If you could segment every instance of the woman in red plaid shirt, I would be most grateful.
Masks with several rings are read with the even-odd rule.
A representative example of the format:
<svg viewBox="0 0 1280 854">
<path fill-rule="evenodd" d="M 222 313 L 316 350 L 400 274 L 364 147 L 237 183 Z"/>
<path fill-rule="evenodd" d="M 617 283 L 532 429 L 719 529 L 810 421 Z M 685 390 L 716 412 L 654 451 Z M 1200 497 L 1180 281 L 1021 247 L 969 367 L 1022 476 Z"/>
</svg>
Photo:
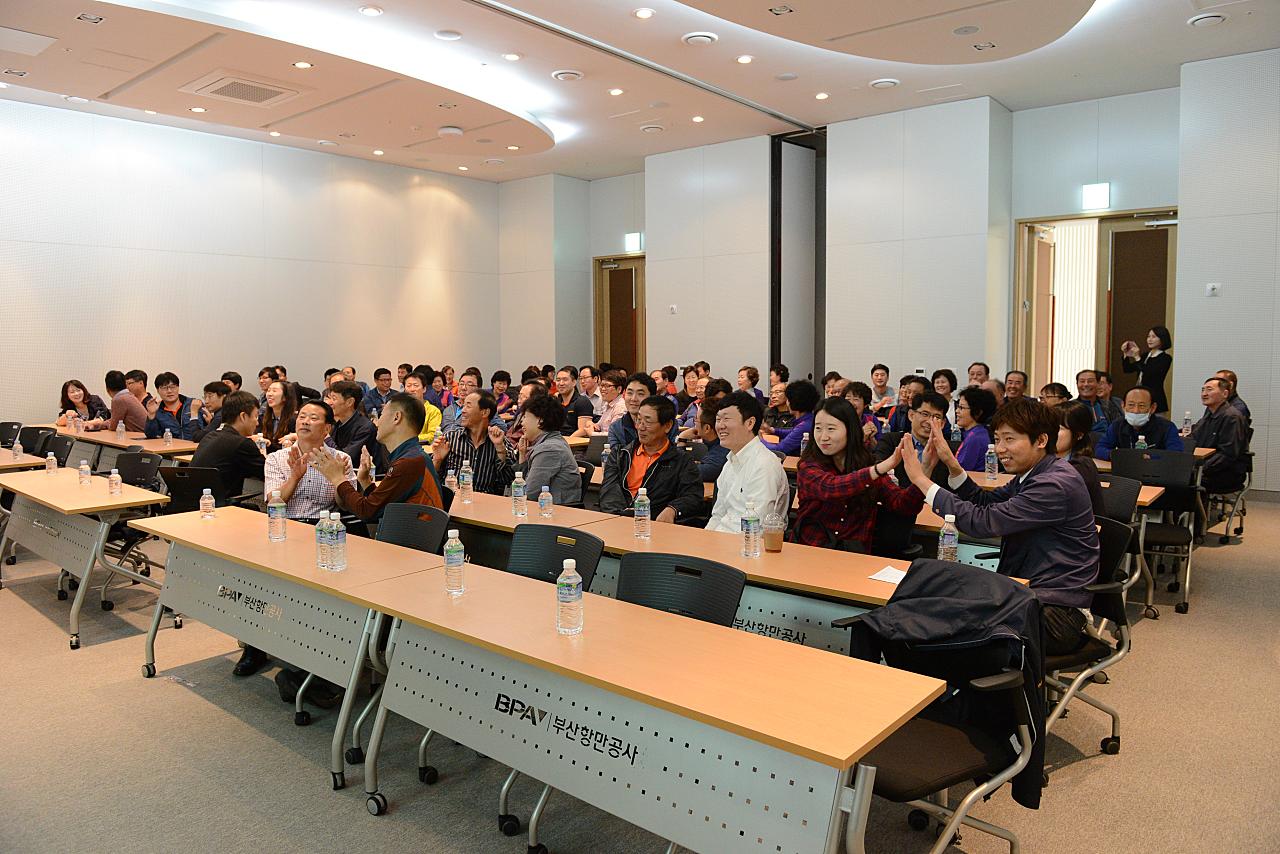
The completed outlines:
<svg viewBox="0 0 1280 854">
<path fill-rule="evenodd" d="M 861 424 L 853 406 L 843 398 L 826 398 L 815 409 L 812 439 L 798 465 L 798 514 L 789 538 L 793 541 L 820 547 L 851 548 L 865 552 L 870 550 L 880 503 L 889 511 L 913 519 L 923 506 L 923 494 L 914 486 L 899 487 L 890 474 L 901 463 L 900 450 L 877 464 L 863 442 Z"/>
</svg>

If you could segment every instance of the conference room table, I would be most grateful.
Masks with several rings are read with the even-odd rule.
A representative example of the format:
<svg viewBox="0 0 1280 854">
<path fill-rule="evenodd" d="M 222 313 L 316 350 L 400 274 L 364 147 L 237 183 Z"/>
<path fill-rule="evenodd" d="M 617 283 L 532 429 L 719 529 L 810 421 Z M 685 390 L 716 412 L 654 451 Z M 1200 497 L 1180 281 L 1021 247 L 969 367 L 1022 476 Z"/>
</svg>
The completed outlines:
<svg viewBox="0 0 1280 854">
<path fill-rule="evenodd" d="M 916 518 L 915 527 L 918 532 L 939 533 L 944 520 L 939 516 L 926 504 Z M 1137 501 L 1138 508 L 1145 508 L 1150 506 L 1165 493 L 1165 487 L 1142 485 L 1140 489 Z M 1101 484 L 1104 489 L 1109 487 L 1109 482 L 1103 480 Z M 1001 475 L 1005 478 L 1011 478 L 1011 475 Z M 976 482 L 981 475 L 973 477 Z"/>
<path fill-rule="evenodd" d="M 30 426 L 55 429 L 59 435 L 73 438 L 75 443 L 68 458 L 68 465 L 73 468 L 77 467 L 80 460 L 87 460 L 94 471 L 105 471 L 115 467 L 115 462 L 119 454 L 136 445 L 143 452 L 155 454 L 170 460 L 178 455 L 195 453 L 197 443 L 175 437 L 167 446 L 163 438 L 147 439 L 144 433 L 134 431 L 126 432 L 124 440 L 120 439 L 113 430 L 86 431 L 78 433 L 66 427 L 58 427 L 53 423 Z"/>
<path fill-rule="evenodd" d="M 159 587 L 155 581 L 106 558 L 103 551 L 111 526 L 128 510 L 168 503 L 168 496 L 124 484 L 119 495 L 110 495 L 107 477 L 92 477 L 88 484 L 80 485 L 77 468 L 64 467 L 51 472 L 41 470 L 0 473 L 0 487 L 16 494 L 0 543 L 0 555 L 5 554 L 11 543 L 19 544 L 59 566 L 58 599 L 67 599 L 66 578 L 76 578 L 78 585 L 69 616 L 69 645 L 72 650 L 80 649 L 79 616 L 89 585 L 90 574 L 97 563 L 111 571 L 152 587 Z"/>
<path fill-rule="evenodd" d="M 20 470 L 43 467 L 45 463 L 45 459 L 31 454 L 21 453 L 15 456 L 9 448 L 0 449 L 0 472 L 16 471 Z"/>
<path fill-rule="evenodd" d="M 1201 465 L 1211 456 L 1216 453 L 1216 449 L 1209 447 L 1197 447 L 1192 450 L 1197 465 Z M 1112 463 L 1108 460 L 1095 459 L 1094 461 L 1099 472 L 1107 473 L 1112 470 Z"/>
</svg>

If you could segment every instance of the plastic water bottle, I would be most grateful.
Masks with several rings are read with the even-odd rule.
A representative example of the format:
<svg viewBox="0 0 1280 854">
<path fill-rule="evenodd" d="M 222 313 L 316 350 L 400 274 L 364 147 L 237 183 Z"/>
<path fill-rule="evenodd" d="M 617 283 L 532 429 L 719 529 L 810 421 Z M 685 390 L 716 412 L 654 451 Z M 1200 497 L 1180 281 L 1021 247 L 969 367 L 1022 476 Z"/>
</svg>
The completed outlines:
<svg viewBox="0 0 1280 854">
<path fill-rule="evenodd" d="M 82 421 L 79 415 L 73 412 L 68 421 L 68 426 L 71 432 L 77 434 L 82 433 Z"/>
<path fill-rule="evenodd" d="M 955 523 L 955 516 L 948 513 L 944 518 L 944 523 L 939 533 L 938 560 L 957 561 L 959 533 Z"/>
<path fill-rule="evenodd" d="M 988 482 L 993 482 L 997 480 L 999 464 L 997 455 L 994 444 L 989 444 L 985 456 L 985 477 Z"/>
<path fill-rule="evenodd" d="M 743 535 L 742 556 L 750 558 L 760 557 L 762 533 L 761 520 L 754 501 L 747 501 L 745 513 L 741 519 L 741 528 Z"/>
<path fill-rule="evenodd" d="M 445 570 L 445 582 L 446 592 L 451 596 L 460 596 L 465 592 L 464 571 L 464 548 L 459 538 L 459 531 L 451 528 L 448 532 L 448 538 L 444 546 Z"/>
<path fill-rule="evenodd" d="M 1139 434 L 1134 445 L 1135 450 L 1145 450 L 1149 447 L 1145 435 Z"/>
<path fill-rule="evenodd" d="M 57 460 L 53 452 L 47 454 L 45 462 L 45 469 L 47 474 L 55 474 L 57 470 L 58 466 Z"/>
<path fill-rule="evenodd" d="M 651 533 L 651 502 L 647 494 L 647 489 L 642 487 L 638 491 L 633 507 L 634 517 L 634 535 L 636 539 L 649 540 Z"/>
<path fill-rule="evenodd" d="M 469 460 L 464 460 L 462 467 L 459 473 L 459 490 L 464 504 L 468 504 L 472 503 L 473 497 L 473 472 Z"/>
<path fill-rule="evenodd" d="M 602 473 L 606 467 L 611 454 L 611 449 L 610 444 L 606 443 L 602 446 L 600 466 Z"/>
<path fill-rule="evenodd" d="M 810 433 L 806 432 L 802 434 L 799 450 L 800 455 L 803 456 L 810 442 Z"/>
<path fill-rule="evenodd" d="M 286 517 L 287 505 L 284 501 L 279 490 L 273 490 L 271 498 L 267 508 L 268 522 L 268 539 L 272 542 L 284 542 L 287 537 Z"/>
<path fill-rule="evenodd" d="M 23 455 L 24 451 L 21 442 L 15 439 L 12 448 L 13 459 L 16 461 Z"/>
<path fill-rule="evenodd" d="M 452 469 L 448 469 L 445 481 L 445 486 L 456 494 L 458 491 L 458 480 L 456 470 Z"/>
<path fill-rule="evenodd" d="M 322 514 L 315 527 L 316 557 L 316 567 L 327 571 L 330 567 L 330 522 L 327 514 Z"/>
<path fill-rule="evenodd" d="M 167 448 L 173 446 L 173 435 L 171 429 L 166 428 L 162 436 L 163 446 Z"/>
<path fill-rule="evenodd" d="M 124 422 L 122 418 L 117 424 L 115 432 L 118 440 L 123 441 L 126 437 L 126 430 Z"/>
<path fill-rule="evenodd" d="M 122 495 L 122 479 L 117 469 L 112 469 L 108 478 L 108 490 L 110 495 Z"/>
<path fill-rule="evenodd" d="M 202 519 L 211 519 L 215 517 L 215 502 L 210 488 L 205 488 L 199 501 L 199 508 Z"/>
<path fill-rule="evenodd" d="M 1183 418 L 1180 433 L 1184 437 L 1189 436 L 1192 431 L 1192 420 L 1190 411 L 1186 411 Z"/>
<path fill-rule="evenodd" d="M 269 443 L 263 438 L 258 438 L 255 443 L 260 452 L 265 454 L 267 447 L 268 449 Z"/>
<path fill-rule="evenodd" d="M 953 442 L 961 442 L 963 438 L 963 433 L 961 428 L 957 423 L 953 423 L 951 429 L 950 440 Z"/>
<path fill-rule="evenodd" d="M 538 498 L 539 513 L 542 518 L 552 518 L 553 514 L 553 497 L 549 486 L 543 485 Z"/>
<path fill-rule="evenodd" d="M 526 487 L 522 473 L 517 472 L 511 488 L 513 511 L 513 516 L 519 518 L 523 518 L 527 517 L 526 493 Z"/>
<path fill-rule="evenodd" d="M 329 571 L 339 572 L 347 569 L 346 546 L 347 532 L 345 526 L 341 521 L 339 513 L 334 512 L 330 514 L 330 523 L 329 538 L 330 542 Z"/>
<path fill-rule="evenodd" d="M 81 460 L 78 469 L 78 479 L 81 486 L 90 485 L 92 478 L 92 472 L 90 467 L 86 460 Z"/>
<path fill-rule="evenodd" d="M 582 579 L 576 569 L 576 560 L 566 559 L 563 563 L 563 570 L 557 579 L 557 631 L 562 635 L 576 635 L 582 632 L 583 624 Z"/>
</svg>

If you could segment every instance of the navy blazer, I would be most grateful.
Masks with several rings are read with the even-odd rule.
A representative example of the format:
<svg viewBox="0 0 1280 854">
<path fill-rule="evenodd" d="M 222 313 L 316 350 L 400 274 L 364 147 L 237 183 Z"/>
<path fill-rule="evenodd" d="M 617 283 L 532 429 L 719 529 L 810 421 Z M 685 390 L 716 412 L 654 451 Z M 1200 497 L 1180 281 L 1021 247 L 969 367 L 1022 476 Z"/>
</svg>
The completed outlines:
<svg viewBox="0 0 1280 854">
<path fill-rule="evenodd" d="M 1022 479 L 1017 477 L 998 489 L 987 492 L 967 477 L 954 494 L 941 488 L 934 497 L 933 508 L 938 515 L 954 514 L 959 531 L 975 538 L 1002 538 L 998 572 L 1027 580 L 1039 599 L 1046 604 L 1088 608 L 1093 596 L 1083 588 L 1095 581 L 1099 572 L 1100 546 L 1090 495 L 1083 480 L 1070 463 L 1049 454 Z"/>
</svg>

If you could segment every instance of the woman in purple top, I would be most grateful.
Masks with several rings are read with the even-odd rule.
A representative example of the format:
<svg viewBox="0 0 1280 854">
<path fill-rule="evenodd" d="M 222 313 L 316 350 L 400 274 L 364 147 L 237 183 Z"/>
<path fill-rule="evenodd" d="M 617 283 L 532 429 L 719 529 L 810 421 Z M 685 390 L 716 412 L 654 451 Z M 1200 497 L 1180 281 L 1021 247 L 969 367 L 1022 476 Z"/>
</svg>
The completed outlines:
<svg viewBox="0 0 1280 854">
<path fill-rule="evenodd" d="M 874 449 L 881 435 L 881 424 L 879 420 L 870 410 L 872 395 L 871 387 L 859 381 L 850 381 L 843 392 L 843 397 L 853 405 L 861 427 L 864 443 L 868 449 Z"/>
<path fill-rule="evenodd" d="M 799 454 L 804 434 L 812 432 L 813 412 L 821 398 L 819 391 L 813 383 L 807 380 L 798 380 L 788 385 L 785 392 L 790 409 L 796 417 L 791 428 L 772 428 L 765 425 L 760 428 L 761 433 L 776 435 L 780 440 L 769 449 L 786 456 L 795 456 Z"/>
<path fill-rule="evenodd" d="M 955 456 L 965 470 L 976 472 L 985 470 L 985 456 L 992 439 L 988 424 L 997 407 L 996 398 L 991 392 L 972 385 L 960 391 L 955 408 L 956 422 L 962 430 L 962 440 Z"/>
</svg>

